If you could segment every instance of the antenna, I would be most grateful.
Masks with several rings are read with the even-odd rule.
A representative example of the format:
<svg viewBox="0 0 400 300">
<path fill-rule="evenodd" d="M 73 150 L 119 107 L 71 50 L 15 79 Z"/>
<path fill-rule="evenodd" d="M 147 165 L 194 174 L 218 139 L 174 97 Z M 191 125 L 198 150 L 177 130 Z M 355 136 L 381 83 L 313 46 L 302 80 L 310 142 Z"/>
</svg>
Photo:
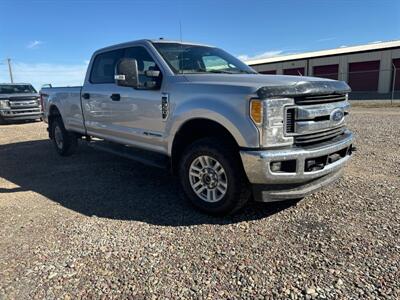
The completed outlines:
<svg viewBox="0 0 400 300">
<path fill-rule="evenodd" d="M 179 23 L 180 37 L 180 41 L 182 44 L 182 24 L 180 19 Z"/>
<path fill-rule="evenodd" d="M 180 19 L 179 22 L 179 26 L 180 34 L 181 50 L 181 56 L 180 61 L 181 67 L 180 65 L 181 74 L 183 74 L 183 64 L 184 58 L 183 60 L 184 51 L 182 41 L 182 24 Z"/>
</svg>

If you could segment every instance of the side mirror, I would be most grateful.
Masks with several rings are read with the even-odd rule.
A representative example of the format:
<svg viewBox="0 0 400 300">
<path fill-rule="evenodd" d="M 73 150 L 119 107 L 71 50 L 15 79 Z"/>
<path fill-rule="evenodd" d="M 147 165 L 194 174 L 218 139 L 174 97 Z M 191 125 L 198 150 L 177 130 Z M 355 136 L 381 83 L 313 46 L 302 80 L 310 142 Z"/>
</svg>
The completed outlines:
<svg viewBox="0 0 400 300">
<path fill-rule="evenodd" d="M 127 58 L 123 58 L 117 63 L 115 73 L 114 79 L 115 79 L 117 85 L 122 86 L 124 86 L 136 88 L 139 86 L 139 82 L 138 67 L 137 62 L 135 59 Z"/>
</svg>

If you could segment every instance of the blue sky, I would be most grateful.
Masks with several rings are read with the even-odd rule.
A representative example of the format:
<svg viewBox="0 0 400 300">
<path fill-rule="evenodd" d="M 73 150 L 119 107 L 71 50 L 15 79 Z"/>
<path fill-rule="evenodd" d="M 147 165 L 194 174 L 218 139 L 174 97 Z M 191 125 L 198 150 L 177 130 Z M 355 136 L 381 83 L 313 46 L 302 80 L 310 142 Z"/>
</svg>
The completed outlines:
<svg viewBox="0 0 400 300">
<path fill-rule="evenodd" d="M 111 44 L 143 38 L 159 38 L 179 39 L 179 22 L 181 21 L 184 40 L 216 45 L 243 59 L 303 52 L 380 41 L 400 39 L 400 0 L 278 0 L 274 1 L 250 0 L 243 1 L 225 0 L 179 1 L 143 0 L 139 1 L 119 0 L 0 0 L 0 83 L 9 80 L 4 58 L 11 57 L 16 81 L 23 82 L 31 82 L 37 87 L 44 83 L 52 83 L 58 85 L 78 85 L 83 80 L 87 62 L 94 50 Z"/>
</svg>

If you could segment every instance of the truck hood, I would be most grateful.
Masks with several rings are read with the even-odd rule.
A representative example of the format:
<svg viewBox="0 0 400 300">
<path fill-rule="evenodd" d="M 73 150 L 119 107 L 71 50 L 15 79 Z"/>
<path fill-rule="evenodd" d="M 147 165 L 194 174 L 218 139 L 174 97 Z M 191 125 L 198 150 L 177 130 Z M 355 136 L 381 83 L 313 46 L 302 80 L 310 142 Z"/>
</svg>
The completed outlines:
<svg viewBox="0 0 400 300">
<path fill-rule="evenodd" d="M 186 74 L 185 77 L 189 82 L 203 84 L 211 84 L 235 86 L 239 86 L 253 88 L 260 98 L 280 96 L 317 95 L 330 94 L 336 93 L 341 94 L 352 91 L 350 88 L 345 82 L 322 78 L 301 76 L 277 75 L 245 74 Z"/>
<path fill-rule="evenodd" d="M 39 98 L 39 94 L 35 93 L 14 93 L 12 94 L 0 94 L 0 99 L 20 100 L 32 100 L 37 99 Z"/>
</svg>

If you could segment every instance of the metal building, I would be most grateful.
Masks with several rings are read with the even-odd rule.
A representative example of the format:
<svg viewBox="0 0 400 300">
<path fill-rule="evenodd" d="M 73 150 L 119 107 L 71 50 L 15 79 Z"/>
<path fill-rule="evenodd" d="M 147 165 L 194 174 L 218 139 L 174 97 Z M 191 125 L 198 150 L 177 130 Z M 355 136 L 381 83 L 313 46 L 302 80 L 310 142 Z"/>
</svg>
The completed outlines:
<svg viewBox="0 0 400 300">
<path fill-rule="evenodd" d="M 355 99 L 361 98 L 368 99 L 381 99 L 390 98 L 394 92 L 399 98 L 400 90 L 400 40 L 395 41 L 383 42 L 326 50 L 287 55 L 247 61 L 246 63 L 262 74 L 276 74 L 295 75 L 314 76 L 342 80 L 347 82 L 351 87 L 353 91 L 349 97 Z"/>
</svg>

